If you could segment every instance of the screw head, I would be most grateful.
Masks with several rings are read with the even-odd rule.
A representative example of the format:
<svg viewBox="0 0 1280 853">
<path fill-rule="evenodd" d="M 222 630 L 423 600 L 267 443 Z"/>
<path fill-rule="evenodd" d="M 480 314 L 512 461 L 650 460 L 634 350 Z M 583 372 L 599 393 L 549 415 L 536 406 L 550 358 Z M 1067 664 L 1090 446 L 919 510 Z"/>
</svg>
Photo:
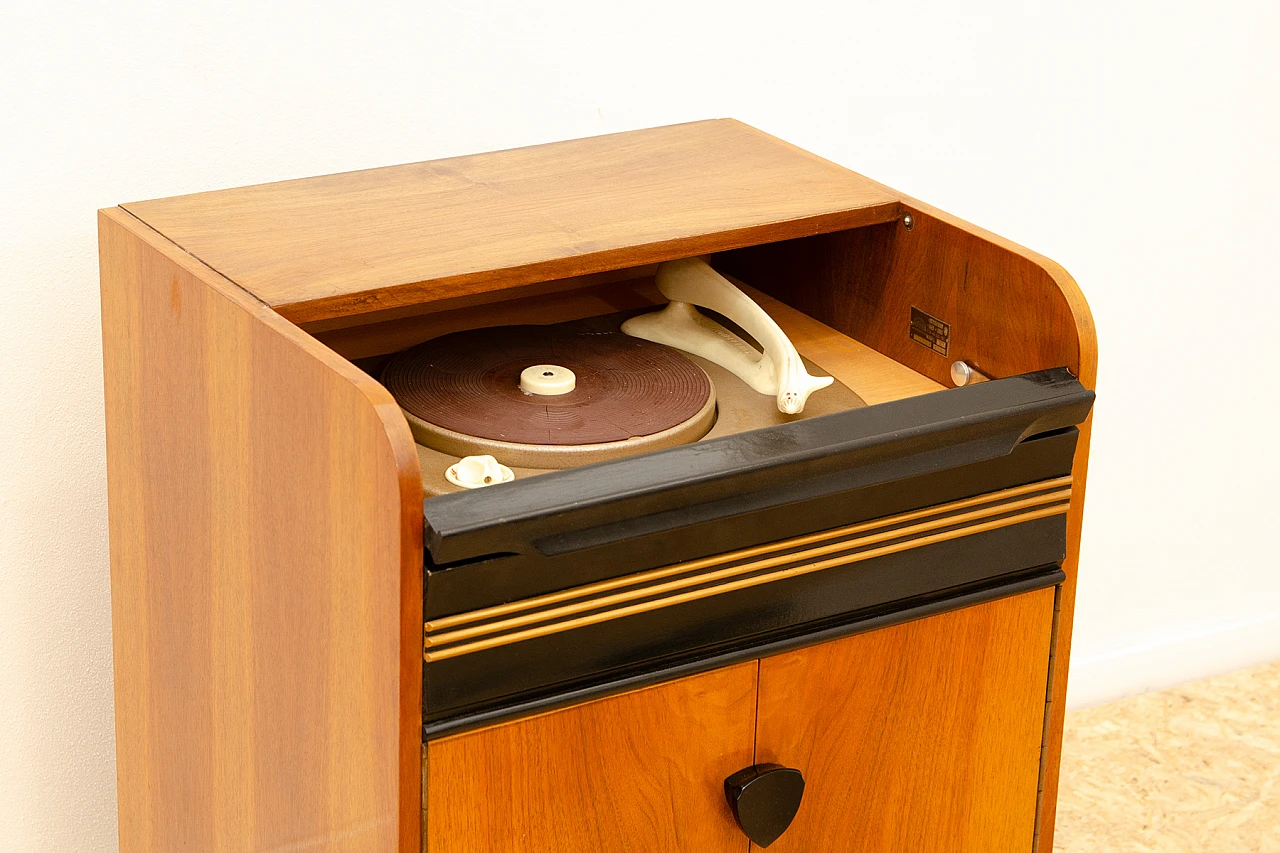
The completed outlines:
<svg viewBox="0 0 1280 853">
<path fill-rule="evenodd" d="M 914 219 L 911 214 L 907 214 L 902 217 L 902 223 L 906 230 L 912 230 L 914 226 Z"/>
</svg>

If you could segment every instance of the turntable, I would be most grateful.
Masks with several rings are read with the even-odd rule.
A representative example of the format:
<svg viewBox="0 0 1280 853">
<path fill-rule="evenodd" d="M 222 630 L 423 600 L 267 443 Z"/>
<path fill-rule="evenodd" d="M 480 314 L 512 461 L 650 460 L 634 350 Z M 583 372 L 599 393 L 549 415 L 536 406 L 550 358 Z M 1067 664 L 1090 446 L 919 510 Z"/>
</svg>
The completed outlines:
<svg viewBox="0 0 1280 853">
<path fill-rule="evenodd" d="M 735 121 L 712 121 L 461 158 L 129 204 L 100 212 L 121 850 L 597 851 L 601 850 L 1050 851 L 1096 355 L 1088 309 L 1070 276 L 1049 260 Z"/>
<path fill-rule="evenodd" d="M 714 271 L 703 259 L 690 259 L 658 266 L 655 288 L 662 297 L 675 297 L 661 310 L 628 317 L 620 314 L 539 325 L 484 326 L 435 337 L 393 357 L 382 370 L 381 379 L 401 407 L 417 442 L 426 493 L 438 494 L 507 482 L 543 473 L 744 432 L 866 405 L 858 395 L 829 375 L 811 376 L 818 367 L 803 358 L 774 319 L 738 286 Z M 766 342 L 758 345 L 699 311 L 698 305 L 734 316 Z M 811 405 L 809 396 L 829 387 Z"/>
</svg>

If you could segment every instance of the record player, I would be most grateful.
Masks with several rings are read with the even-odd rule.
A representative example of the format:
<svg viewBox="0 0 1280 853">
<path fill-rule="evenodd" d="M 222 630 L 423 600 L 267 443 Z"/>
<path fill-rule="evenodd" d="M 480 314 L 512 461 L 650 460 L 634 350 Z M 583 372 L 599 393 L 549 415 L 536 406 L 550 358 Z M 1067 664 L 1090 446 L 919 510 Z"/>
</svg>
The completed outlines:
<svg viewBox="0 0 1280 853">
<path fill-rule="evenodd" d="M 1052 262 L 737 122 L 718 120 L 511 151 L 124 205 L 100 214 L 122 850 L 231 849 L 419 850 L 919 850 L 1049 849 L 1095 366 L 1093 327 L 1074 281 Z"/>
<path fill-rule="evenodd" d="M 664 263 L 655 269 L 656 296 L 673 297 L 660 312 L 609 315 L 541 324 L 484 326 L 435 337 L 392 358 L 381 371 L 381 380 L 401 406 L 416 440 L 427 495 L 449 493 L 711 439 L 866 405 L 856 394 L 830 376 L 815 377 L 782 328 L 742 287 L 715 272 L 703 258 Z M 762 346 L 729 319 L 736 332 L 700 312 L 700 303 L 734 313 L 768 343 Z M 788 321 L 804 321 L 778 303 L 773 310 Z M 812 392 L 835 385 L 806 410 Z M 829 341 L 844 338 L 827 328 Z M 637 299 L 653 296 L 635 287 Z"/>
</svg>

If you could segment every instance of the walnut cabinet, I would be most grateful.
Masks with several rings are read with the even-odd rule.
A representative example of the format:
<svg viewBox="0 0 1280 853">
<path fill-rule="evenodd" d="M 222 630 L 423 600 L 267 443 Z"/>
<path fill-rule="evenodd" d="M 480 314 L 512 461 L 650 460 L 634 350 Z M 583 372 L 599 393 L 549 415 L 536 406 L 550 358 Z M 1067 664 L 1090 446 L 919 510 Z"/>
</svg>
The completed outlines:
<svg viewBox="0 0 1280 853">
<path fill-rule="evenodd" d="M 312 851 L 748 851 L 755 836 L 777 851 L 1050 851 L 1097 359 L 1092 319 L 1076 283 L 1044 257 L 734 120 L 716 120 L 470 156 L 125 204 L 99 211 L 120 844 L 121 853 Z M 653 309 L 664 301 L 653 283 L 659 263 L 697 257 L 740 285 L 857 407 L 454 495 L 432 491 L 441 476 L 379 377 L 390 355 L 443 334 L 485 326 L 577 322 Z"/>
</svg>

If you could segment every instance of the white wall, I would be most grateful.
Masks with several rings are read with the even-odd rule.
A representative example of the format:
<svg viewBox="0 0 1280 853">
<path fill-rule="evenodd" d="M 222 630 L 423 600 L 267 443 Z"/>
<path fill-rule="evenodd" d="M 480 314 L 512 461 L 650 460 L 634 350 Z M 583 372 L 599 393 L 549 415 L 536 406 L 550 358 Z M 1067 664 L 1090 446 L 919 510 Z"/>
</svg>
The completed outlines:
<svg viewBox="0 0 1280 853">
<path fill-rule="evenodd" d="M 735 116 L 1055 257 L 1076 275 L 1094 307 L 1101 341 L 1101 366 L 1072 681 L 1073 702 L 1093 702 L 1280 656 L 1280 578 L 1273 504 L 1277 279 L 1274 245 L 1280 179 L 1280 75 L 1270 47 L 1280 23 L 1272 3 L 1046 2 L 746 3 L 553 3 L 365 2 L 344 10 L 262 2 L 214 7 L 121 0 L 107 5 L 8 3 L 0 27 L 0 610 L 0 851 L 107 851 L 115 849 L 113 739 L 94 209 L 125 201 L 491 149 L 714 116 Z"/>
</svg>

